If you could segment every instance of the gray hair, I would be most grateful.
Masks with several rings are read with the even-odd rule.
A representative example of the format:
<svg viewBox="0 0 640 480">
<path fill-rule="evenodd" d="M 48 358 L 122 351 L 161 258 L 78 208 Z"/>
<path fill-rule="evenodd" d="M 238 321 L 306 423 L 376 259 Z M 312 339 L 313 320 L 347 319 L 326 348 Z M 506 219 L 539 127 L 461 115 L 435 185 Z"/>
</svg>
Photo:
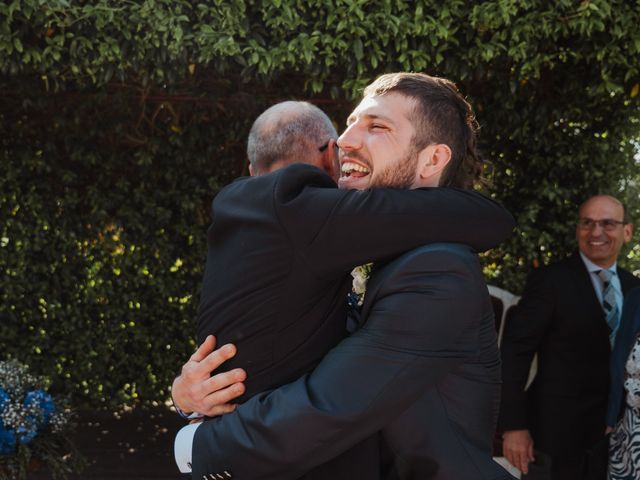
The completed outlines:
<svg viewBox="0 0 640 480">
<path fill-rule="evenodd" d="M 285 101 L 272 106 L 264 112 L 255 120 L 248 137 L 247 150 L 248 159 L 255 173 L 259 174 L 268 171 L 275 162 L 282 162 L 286 164 L 301 162 L 306 163 L 309 155 L 318 155 L 320 147 L 330 139 L 337 138 L 337 133 L 331 121 L 325 113 L 317 107 L 307 102 L 297 101 Z"/>
</svg>

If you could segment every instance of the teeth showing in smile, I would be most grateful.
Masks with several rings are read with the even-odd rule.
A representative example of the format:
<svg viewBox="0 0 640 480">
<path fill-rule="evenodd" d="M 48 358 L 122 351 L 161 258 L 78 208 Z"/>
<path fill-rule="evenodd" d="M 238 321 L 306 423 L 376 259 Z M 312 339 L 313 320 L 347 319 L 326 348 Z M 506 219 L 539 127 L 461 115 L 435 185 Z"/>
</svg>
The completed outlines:
<svg viewBox="0 0 640 480">
<path fill-rule="evenodd" d="M 366 174 L 370 173 L 370 170 L 365 167 L 355 163 L 350 162 L 346 162 L 342 164 L 341 168 L 341 172 L 344 173 L 348 175 L 352 173 L 353 172 L 357 172 Z"/>
</svg>

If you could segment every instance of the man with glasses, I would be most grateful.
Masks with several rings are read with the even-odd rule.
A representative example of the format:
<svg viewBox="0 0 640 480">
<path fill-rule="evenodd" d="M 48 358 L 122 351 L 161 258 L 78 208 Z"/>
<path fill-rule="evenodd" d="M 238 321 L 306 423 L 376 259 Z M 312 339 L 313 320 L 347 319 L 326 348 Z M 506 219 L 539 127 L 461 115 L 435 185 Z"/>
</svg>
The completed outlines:
<svg viewBox="0 0 640 480">
<path fill-rule="evenodd" d="M 590 198 L 580 206 L 576 229 L 578 251 L 563 261 L 534 271 L 528 280 L 521 300 L 506 323 L 502 346 L 503 386 L 499 428 L 503 433 L 503 449 L 505 457 L 528 477 L 533 479 L 536 471 L 551 472 L 546 478 L 567 480 L 606 479 L 607 449 L 605 415 L 608 396 L 610 355 L 617 333 L 624 295 L 632 287 L 640 284 L 640 280 L 616 264 L 621 247 L 631 239 L 632 227 L 623 204 L 612 196 L 600 195 Z M 530 366 L 535 353 L 538 357 L 537 374 L 531 386 L 525 391 Z"/>
</svg>

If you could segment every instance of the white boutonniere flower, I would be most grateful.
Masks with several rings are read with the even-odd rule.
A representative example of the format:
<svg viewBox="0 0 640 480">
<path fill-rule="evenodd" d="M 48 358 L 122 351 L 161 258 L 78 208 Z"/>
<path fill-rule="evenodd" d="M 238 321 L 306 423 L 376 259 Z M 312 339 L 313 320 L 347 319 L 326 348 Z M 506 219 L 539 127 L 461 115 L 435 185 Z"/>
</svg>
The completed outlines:
<svg viewBox="0 0 640 480">
<path fill-rule="evenodd" d="M 352 270 L 351 275 L 353 278 L 352 287 L 353 293 L 358 297 L 357 304 L 358 306 L 362 306 L 364 301 L 364 297 L 368 280 L 374 263 L 368 263 L 357 267 Z"/>
</svg>

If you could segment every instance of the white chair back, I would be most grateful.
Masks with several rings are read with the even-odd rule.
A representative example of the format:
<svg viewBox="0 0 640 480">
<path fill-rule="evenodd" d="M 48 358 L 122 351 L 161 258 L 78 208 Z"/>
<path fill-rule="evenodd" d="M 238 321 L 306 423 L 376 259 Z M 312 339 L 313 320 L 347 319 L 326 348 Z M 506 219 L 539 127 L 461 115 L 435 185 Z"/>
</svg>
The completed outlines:
<svg viewBox="0 0 640 480">
<path fill-rule="evenodd" d="M 519 302 L 520 296 L 515 295 L 508 291 L 492 285 L 488 285 L 489 295 L 501 303 L 502 309 L 498 325 L 498 346 L 500 347 L 502 343 L 503 335 L 506 323 L 508 320 L 508 311 Z M 537 372 L 537 355 L 535 355 L 532 361 L 526 385 L 525 390 L 529 388 Z"/>
</svg>

